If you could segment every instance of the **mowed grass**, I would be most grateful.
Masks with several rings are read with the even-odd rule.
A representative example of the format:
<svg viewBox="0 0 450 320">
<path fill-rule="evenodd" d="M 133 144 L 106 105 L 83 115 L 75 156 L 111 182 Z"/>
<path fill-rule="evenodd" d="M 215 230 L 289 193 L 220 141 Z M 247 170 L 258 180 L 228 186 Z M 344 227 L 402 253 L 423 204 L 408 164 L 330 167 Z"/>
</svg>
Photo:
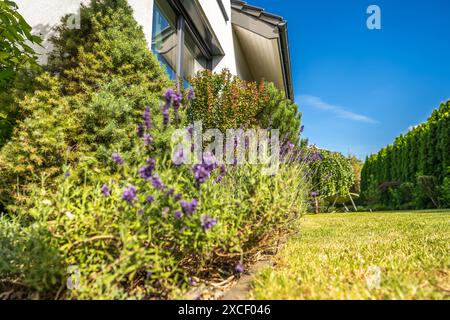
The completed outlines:
<svg viewBox="0 0 450 320">
<path fill-rule="evenodd" d="M 394 212 L 309 215 L 304 218 L 299 235 L 291 239 L 276 257 L 275 267 L 265 269 L 255 277 L 252 295 L 253 299 L 435 299 L 450 299 L 450 210 L 437 211 Z"/>
</svg>

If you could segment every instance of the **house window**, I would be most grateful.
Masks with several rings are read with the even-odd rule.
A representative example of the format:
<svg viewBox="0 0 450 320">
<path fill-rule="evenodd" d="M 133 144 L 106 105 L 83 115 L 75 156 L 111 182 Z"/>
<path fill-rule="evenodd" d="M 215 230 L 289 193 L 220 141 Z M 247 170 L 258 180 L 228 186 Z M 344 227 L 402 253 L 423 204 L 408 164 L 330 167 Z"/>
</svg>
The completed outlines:
<svg viewBox="0 0 450 320">
<path fill-rule="evenodd" d="M 165 1 L 160 1 L 156 0 L 154 4 L 153 15 L 152 42 L 152 50 L 158 59 L 165 67 L 171 79 L 174 80 L 181 79 L 184 85 L 188 86 L 189 78 L 193 76 L 199 71 L 208 68 L 208 60 L 203 53 L 198 44 L 197 40 L 183 16 L 179 14 Z"/>
</svg>

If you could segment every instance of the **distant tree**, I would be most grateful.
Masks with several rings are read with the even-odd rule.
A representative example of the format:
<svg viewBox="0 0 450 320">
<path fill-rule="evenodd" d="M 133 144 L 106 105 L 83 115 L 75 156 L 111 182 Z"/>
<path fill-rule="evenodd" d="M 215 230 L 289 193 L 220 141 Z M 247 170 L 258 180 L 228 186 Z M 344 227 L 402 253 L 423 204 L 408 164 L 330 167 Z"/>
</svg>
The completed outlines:
<svg viewBox="0 0 450 320">
<path fill-rule="evenodd" d="M 361 173 L 364 163 L 354 155 L 350 154 L 349 156 L 348 154 L 348 159 L 353 169 L 354 181 L 353 185 L 350 189 L 351 192 L 359 194 L 361 190 Z"/>
<path fill-rule="evenodd" d="M 410 203 L 409 191 L 414 188 L 415 205 L 417 209 L 441 206 L 449 206 L 447 200 L 448 180 L 447 169 L 450 165 L 450 101 L 447 101 L 434 110 L 427 121 L 415 127 L 407 133 L 396 138 L 393 144 L 382 149 L 376 154 L 372 155 L 366 159 L 362 172 L 362 181 L 361 186 L 363 199 L 374 198 L 368 196 L 376 187 L 387 183 L 390 187 L 394 182 L 396 186 L 391 188 L 390 193 L 396 195 L 392 197 L 381 197 L 380 200 L 384 206 L 395 208 L 401 208 Z M 403 187 L 398 189 L 397 185 Z"/>
</svg>

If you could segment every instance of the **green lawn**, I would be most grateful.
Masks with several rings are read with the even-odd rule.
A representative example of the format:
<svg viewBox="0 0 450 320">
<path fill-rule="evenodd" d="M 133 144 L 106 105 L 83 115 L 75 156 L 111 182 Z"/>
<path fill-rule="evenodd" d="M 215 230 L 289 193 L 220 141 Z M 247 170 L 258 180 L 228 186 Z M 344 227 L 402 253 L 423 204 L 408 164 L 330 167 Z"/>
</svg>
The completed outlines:
<svg viewBox="0 0 450 320">
<path fill-rule="evenodd" d="M 309 215 L 304 218 L 299 235 L 291 239 L 276 257 L 275 267 L 265 269 L 255 277 L 252 297 L 256 299 L 450 299 L 450 210 L 434 211 L 362 213 Z"/>
</svg>

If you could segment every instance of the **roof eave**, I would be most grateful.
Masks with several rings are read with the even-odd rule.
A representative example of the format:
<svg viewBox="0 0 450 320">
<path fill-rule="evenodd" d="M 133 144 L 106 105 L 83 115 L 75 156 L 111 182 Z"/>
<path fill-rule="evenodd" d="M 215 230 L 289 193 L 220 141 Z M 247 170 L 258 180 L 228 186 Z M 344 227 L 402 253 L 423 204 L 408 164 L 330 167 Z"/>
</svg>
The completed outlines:
<svg viewBox="0 0 450 320">
<path fill-rule="evenodd" d="M 265 11 L 261 8 L 247 4 L 245 1 L 235 0 L 231 0 L 232 9 L 253 17 L 258 19 L 278 29 L 280 50 L 282 62 L 284 83 L 285 85 L 286 96 L 294 102 L 294 95 L 292 74 L 289 43 L 288 28 L 287 21 L 282 17 Z"/>
</svg>

